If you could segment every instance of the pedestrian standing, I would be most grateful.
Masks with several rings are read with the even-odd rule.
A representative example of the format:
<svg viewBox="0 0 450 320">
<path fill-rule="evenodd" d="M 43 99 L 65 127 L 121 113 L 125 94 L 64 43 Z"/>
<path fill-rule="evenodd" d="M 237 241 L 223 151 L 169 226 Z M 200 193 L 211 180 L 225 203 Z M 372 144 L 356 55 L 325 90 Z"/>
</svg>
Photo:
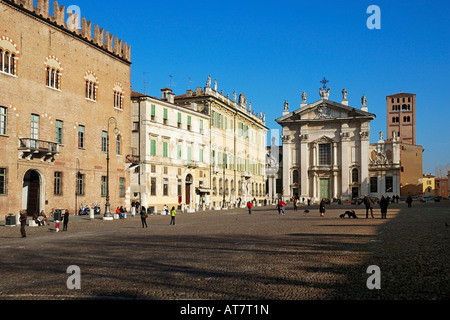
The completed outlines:
<svg viewBox="0 0 450 320">
<path fill-rule="evenodd" d="M 66 209 L 64 214 L 63 221 L 63 231 L 67 231 L 68 229 L 69 217 L 69 213 L 68 209 Z"/>
<path fill-rule="evenodd" d="M 20 210 L 20 215 L 19 219 L 21 226 L 21 234 L 22 238 L 25 238 L 26 236 L 26 231 L 25 229 L 27 221 L 27 215 L 25 211 L 23 209 L 21 212 Z"/>
<path fill-rule="evenodd" d="M 323 218 L 326 211 L 325 203 L 326 204 L 324 197 L 320 203 L 320 207 L 319 209 L 321 218 L 322 216 Z"/>
<path fill-rule="evenodd" d="M 170 214 L 171 214 L 171 220 L 170 225 L 173 225 L 171 224 L 175 225 L 176 210 L 175 207 L 172 207 Z"/>
<path fill-rule="evenodd" d="M 140 215 L 141 217 L 142 227 L 143 229 L 145 225 L 145 228 L 148 228 L 147 222 L 146 220 L 148 217 L 145 207 L 141 207 Z"/>
<path fill-rule="evenodd" d="M 281 208 L 280 204 L 281 200 L 278 200 L 277 203 L 277 209 L 280 216 L 281 213 Z"/>
<path fill-rule="evenodd" d="M 389 203 L 389 202 L 383 195 L 380 200 L 381 216 L 382 219 L 386 219 L 387 217 L 387 211 Z"/>
<path fill-rule="evenodd" d="M 251 202 L 249 200 L 247 204 L 249 215 L 253 214 L 252 213 L 252 206 L 253 206 Z"/>
<path fill-rule="evenodd" d="M 297 211 L 297 199 L 294 198 L 294 211 Z"/>
<path fill-rule="evenodd" d="M 371 199 L 367 196 L 365 196 L 363 200 L 364 204 L 365 204 L 366 212 L 366 218 L 368 218 L 369 212 L 370 211 L 372 219 L 373 217 L 374 219 L 373 210 L 373 203 Z"/>
</svg>

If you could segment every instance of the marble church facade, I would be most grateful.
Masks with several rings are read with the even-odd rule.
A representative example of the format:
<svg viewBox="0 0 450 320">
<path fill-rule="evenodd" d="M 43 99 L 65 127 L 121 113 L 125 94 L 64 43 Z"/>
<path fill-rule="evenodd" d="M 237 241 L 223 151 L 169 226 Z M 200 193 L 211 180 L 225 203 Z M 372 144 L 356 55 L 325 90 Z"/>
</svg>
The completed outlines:
<svg viewBox="0 0 450 320">
<path fill-rule="evenodd" d="M 342 90 L 343 99 L 340 103 L 329 100 L 331 90 L 325 86 L 320 89 L 320 100 L 308 105 L 306 92 L 302 96 L 302 102 L 299 109 L 293 111 L 289 111 L 289 102 L 285 102 L 283 115 L 277 121 L 282 127 L 282 169 L 283 184 L 282 197 L 286 200 L 296 196 L 301 199 L 310 199 L 314 202 L 319 202 L 323 197 L 330 200 L 337 199 L 344 201 L 367 195 L 372 197 L 391 196 L 398 194 L 399 188 L 398 170 L 399 164 L 399 149 L 395 138 L 390 142 L 385 142 L 381 134 L 379 143 L 370 145 L 370 124 L 377 117 L 368 111 L 367 100 L 364 95 L 361 101 L 362 105 L 357 108 L 348 105 L 347 90 Z"/>
</svg>

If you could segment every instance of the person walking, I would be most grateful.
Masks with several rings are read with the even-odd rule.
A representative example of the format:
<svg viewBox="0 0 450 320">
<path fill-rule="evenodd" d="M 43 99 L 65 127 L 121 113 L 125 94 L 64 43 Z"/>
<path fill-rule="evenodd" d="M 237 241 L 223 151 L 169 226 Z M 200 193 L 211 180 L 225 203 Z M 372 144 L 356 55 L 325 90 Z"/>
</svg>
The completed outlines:
<svg viewBox="0 0 450 320">
<path fill-rule="evenodd" d="M 27 215 L 23 209 L 21 212 L 20 210 L 20 215 L 19 219 L 21 226 L 21 230 L 20 228 L 22 238 L 25 238 L 26 236 L 26 231 L 25 229 L 27 221 Z"/>
<path fill-rule="evenodd" d="M 408 204 L 408 208 L 411 208 L 412 206 L 412 198 L 410 194 L 407 198 L 406 203 Z"/>
<path fill-rule="evenodd" d="M 371 199 L 367 196 L 365 196 L 363 200 L 364 204 L 365 204 L 366 212 L 366 218 L 368 218 L 369 212 L 370 211 L 372 218 L 374 218 L 373 211 L 373 203 Z"/>
<path fill-rule="evenodd" d="M 278 200 L 277 205 L 277 209 L 280 216 L 281 213 L 281 205 L 280 207 L 281 200 Z"/>
<path fill-rule="evenodd" d="M 252 213 L 252 207 L 253 205 L 249 200 L 247 204 L 249 215 L 253 214 Z"/>
<path fill-rule="evenodd" d="M 68 230 L 69 216 L 69 212 L 66 208 L 63 219 L 63 231 L 67 231 Z"/>
<path fill-rule="evenodd" d="M 320 216 L 323 217 L 324 217 L 324 215 L 326 211 L 326 206 L 325 208 L 326 202 L 325 200 L 324 197 L 320 203 L 319 212 L 320 210 Z"/>
<path fill-rule="evenodd" d="M 293 199 L 294 205 L 294 211 L 297 211 L 297 205 L 298 207 L 297 200 L 296 198 L 295 198 Z"/>
<path fill-rule="evenodd" d="M 145 228 L 148 228 L 147 222 L 146 220 L 148 216 L 146 211 L 145 207 L 141 207 L 140 215 L 141 217 L 142 228 L 144 228 L 145 225 Z"/>
<path fill-rule="evenodd" d="M 285 207 L 288 205 L 282 200 L 280 200 L 279 206 L 280 206 L 282 213 L 282 215 L 285 215 Z"/>
<path fill-rule="evenodd" d="M 174 226 L 175 224 L 176 210 L 174 206 L 173 206 L 170 212 L 171 218 L 170 226 L 171 225 L 173 224 Z"/>
<path fill-rule="evenodd" d="M 382 219 L 386 219 L 387 217 L 387 211 L 389 203 L 389 202 L 383 195 L 380 200 L 381 216 Z"/>
</svg>

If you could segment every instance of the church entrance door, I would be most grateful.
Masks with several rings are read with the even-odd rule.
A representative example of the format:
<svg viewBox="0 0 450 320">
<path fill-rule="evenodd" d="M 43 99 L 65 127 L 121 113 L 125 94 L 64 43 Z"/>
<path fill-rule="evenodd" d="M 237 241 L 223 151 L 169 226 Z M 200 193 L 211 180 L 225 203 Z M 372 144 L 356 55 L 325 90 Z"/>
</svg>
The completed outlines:
<svg viewBox="0 0 450 320">
<path fill-rule="evenodd" d="M 326 198 L 324 199 L 330 199 L 330 179 L 320 179 L 320 199 Z"/>
</svg>

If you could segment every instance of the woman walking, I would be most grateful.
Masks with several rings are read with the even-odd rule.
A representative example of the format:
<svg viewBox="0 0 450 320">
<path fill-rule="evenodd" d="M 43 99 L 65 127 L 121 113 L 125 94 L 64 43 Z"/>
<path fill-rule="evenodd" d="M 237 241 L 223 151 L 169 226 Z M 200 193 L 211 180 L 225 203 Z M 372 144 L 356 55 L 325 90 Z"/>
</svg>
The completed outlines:
<svg viewBox="0 0 450 320">
<path fill-rule="evenodd" d="M 142 227 L 143 229 L 145 225 L 145 228 L 148 228 L 147 222 L 146 220 L 148 216 L 146 211 L 145 207 L 141 207 L 140 215 L 141 217 Z"/>
<path fill-rule="evenodd" d="M 320 216 L 323 217 L 324 217 L 324 215 L 326 211 L 325 202 L 325 200 L 324 197 L 320 203 Z"/>
<path fill-rule="evenodd" d="M 63 231 L 67 231 L 68 227 L 69 219 L 69 212 L 66 208 L 65 213 L 63 219 Z"/>
</svg>

